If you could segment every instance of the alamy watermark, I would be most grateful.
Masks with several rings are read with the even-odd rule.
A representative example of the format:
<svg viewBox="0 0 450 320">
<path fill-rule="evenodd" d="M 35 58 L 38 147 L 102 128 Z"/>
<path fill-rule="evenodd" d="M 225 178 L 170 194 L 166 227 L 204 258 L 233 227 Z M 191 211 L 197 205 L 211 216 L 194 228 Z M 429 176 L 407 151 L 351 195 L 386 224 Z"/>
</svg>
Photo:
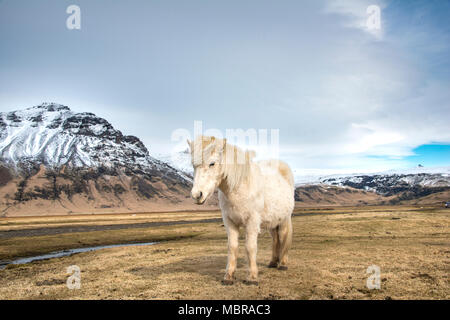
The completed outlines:
<svg viewBox="0 0 450 320">
<path fill-rule="evenodd" d="M 370 274 L 366 281 L 366 285 L 368 289 L 372 290 L 373 289 L 377 289 L 377 290 L 381 289 L 380 271 L 380 267 L 376 265 L 372 265 L 367 268 L 366 273 L 366 274 Z"/>
<path fill-rule="evenodd" d="M 371 5 L 366 9 L 366 13 L 369 15 L 366 21 L 366 25 L 369 30 L 380 30 L 381 28 L 381 8 L 377 5 Z"/>
<path fill-rule="evenodd" d="M 71 274 L 68 278 L 66 282 L 67 288 L 71 290 L 76 289 L 80 289 L 81 287 L 81 270 L 79 266 L 75 265 L 70 265 L 72 266 L 67 267 L 66 273 Z"/>
<path fill-rule="evenodd" d="M 199 136 L 213 136 L 218 139 L 226 139 L 226 143 L 236 145 L 245 150 L 251 150 L 272 159 L 279 159 L 279 129 L 261 129 L 249 128 L 245 130 L 241 128 L 225 129 L 225 133 L 219 129 L 211 128 L 203 130 L 203 121 L 194 121 L 193 134 L 190 130 L 183 128 L 179 128 L 173 131 L 171 135 L 171 141 L 176 143 L 171 152 L 171 160 L 176 163 L 177 159 L 177 153 L 181 150 L 185 150 L 188 146 L 186 141 L 194 140 Z M 231 160 L 237 162 L 237 164 L 241 164 L 245 162 L 245 159 L 239 157 L 235 158 L 232 157 Z M 227 157 L 227 163 L 230 159 L 228 156 Z"/>
<path fill-rule="evenodd" d="M 75 5 L 71 5 L 67 7 L 66 12 L 66 13 L 71 15 L 66 19 L 66 27 L 70 30 L 80 30 L 81 28 L 81 10 L 79 6 Z"/>
</svg>

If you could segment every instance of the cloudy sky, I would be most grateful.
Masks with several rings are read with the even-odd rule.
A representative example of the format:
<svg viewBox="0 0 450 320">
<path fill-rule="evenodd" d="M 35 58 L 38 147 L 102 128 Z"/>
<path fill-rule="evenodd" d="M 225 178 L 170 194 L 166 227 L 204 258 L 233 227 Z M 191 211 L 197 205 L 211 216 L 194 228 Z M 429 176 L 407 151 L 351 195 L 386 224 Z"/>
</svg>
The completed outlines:
<svg viewBox="0 0 450 320">
<path fill-rule="evenodd" d="M 116 1 L 98 0 L 0 0 L 0 111 L 9 111 L 32 106 L 48 101 L 64 104 L 76 111 L 90 111 L 107 119 L 125 134 L 132 134 L 141 138 L 153 154 L 169 152 L 175 147 L 170 138 L 175 129 L 184 128 L 193 132 L 194 120 L 202 120 L 204 129 L 216 128 L 225 133 L 225 129 L 279 129 L 281 158 L 305 172 L 364 172 L 413 167 L 420 163 L 426 166 L 450 166 L 450 1 L 434 1 L 328 0 L 269 0 L 149 0 Z M 74 4 L 81 8 L 81 30 L 70 30 L 66 27 L 67 7 Z M 367 7 L 374 4 L 381 9 L 381 29 L 369 29 Z"/>
</svg>

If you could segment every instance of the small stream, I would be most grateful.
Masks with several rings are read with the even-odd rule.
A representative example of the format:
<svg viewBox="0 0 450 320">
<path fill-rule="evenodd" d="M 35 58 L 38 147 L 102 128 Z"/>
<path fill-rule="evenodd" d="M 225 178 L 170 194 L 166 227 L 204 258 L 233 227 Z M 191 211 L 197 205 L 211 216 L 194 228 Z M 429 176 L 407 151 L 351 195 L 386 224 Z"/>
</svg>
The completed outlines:
<svg viewBox="0 0 450 320">
<path fill-rule="evenodd" d="M 82 248 L 68 249 L 59 251 L 51 252 L 47 254 L 30 257 L 23 258 L 19 258 L 15 260 L 9 261 L 0 261 L 0 270 L 5 269 L 7 265 L 12 264 L 24 264 L 29 263 L 35 261 L 57 258 L 68 256 L 70 256 L 74 254 L 86 252 L 95 251 L 103 249 L 119 247 L 140 246 L 153 245 L 158 243 L 156 242 L 148 242 L 146 243 L 141 243 L 119 244 L 109 245 L 88 247 Z"/>
</svg>

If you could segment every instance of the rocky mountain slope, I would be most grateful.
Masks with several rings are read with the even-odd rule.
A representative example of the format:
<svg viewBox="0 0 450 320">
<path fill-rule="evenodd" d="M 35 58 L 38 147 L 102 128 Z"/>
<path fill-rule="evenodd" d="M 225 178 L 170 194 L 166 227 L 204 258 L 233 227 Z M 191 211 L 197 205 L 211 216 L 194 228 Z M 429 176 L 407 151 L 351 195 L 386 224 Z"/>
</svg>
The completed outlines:
<svg viewBox="0 0 450 320">
<path fill-rule="evenodd" d="M 161 210 L 166 208 L 183 207 L 189 203 L 189 194 L 191 183 L 187 176 L 165 163 L 150 156 L 148 150 L 137 137 L 124 135 L 106 120 L 89 113 L 75 113 L 66 106 L 52 103 L 45 103 L 38 106 L 18 111 L 0 113 L 0 215 L 26 214 L 73 213 L 90 211 Z"/>
<path fill-rule="evenodd" d="M 319 206 L 354 206 L 372 204 L 380 204 L 385 198 L 373 192 L 351 188 L 321 185 L 305 185 L 303 186 L 298 186 L 295 191 L 296 206 L 312 207 Z"/>
</svg>

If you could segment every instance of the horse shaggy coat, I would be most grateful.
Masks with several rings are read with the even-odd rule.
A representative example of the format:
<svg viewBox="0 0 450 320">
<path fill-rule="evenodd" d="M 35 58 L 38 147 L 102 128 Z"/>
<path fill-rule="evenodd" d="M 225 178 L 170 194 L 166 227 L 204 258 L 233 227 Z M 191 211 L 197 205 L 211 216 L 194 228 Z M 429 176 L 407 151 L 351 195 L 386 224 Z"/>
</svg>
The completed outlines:
<svg viewBox="0 0 450 320">
<path fill-rule="evenodd" d="M 294 206 L 294 181 L 292 173 L 288 165 L 280 160 L 270 160 L 256 162 L 252 160 L 255 154 L 251 151 L 245 151 L 233 145 L 227 144 L 226 139 L 216 139 L 215 137 L 199 136 L 193 142 L 188 141 L 191 151 L 192 164 L 194 168 L 194 182 L 191 195 L 197 204 L 202 204 L 219 188 L 219 204 L 228 236 L 228 261 L 223 284 L 233 284 L 237 261 L 239 228 L 244 226 L 246 235 L 246 248 L 249 271 L 245 284 L 258 284 L 258 270 L 256 261 L 257 249 L 257 237 L 262 228 L 269 229 L 273 238 L 272 257 L 268 267 L 287 270 L 288 252 L 292 239 L 292 228 L 291 217 Z"/>
</svg>

